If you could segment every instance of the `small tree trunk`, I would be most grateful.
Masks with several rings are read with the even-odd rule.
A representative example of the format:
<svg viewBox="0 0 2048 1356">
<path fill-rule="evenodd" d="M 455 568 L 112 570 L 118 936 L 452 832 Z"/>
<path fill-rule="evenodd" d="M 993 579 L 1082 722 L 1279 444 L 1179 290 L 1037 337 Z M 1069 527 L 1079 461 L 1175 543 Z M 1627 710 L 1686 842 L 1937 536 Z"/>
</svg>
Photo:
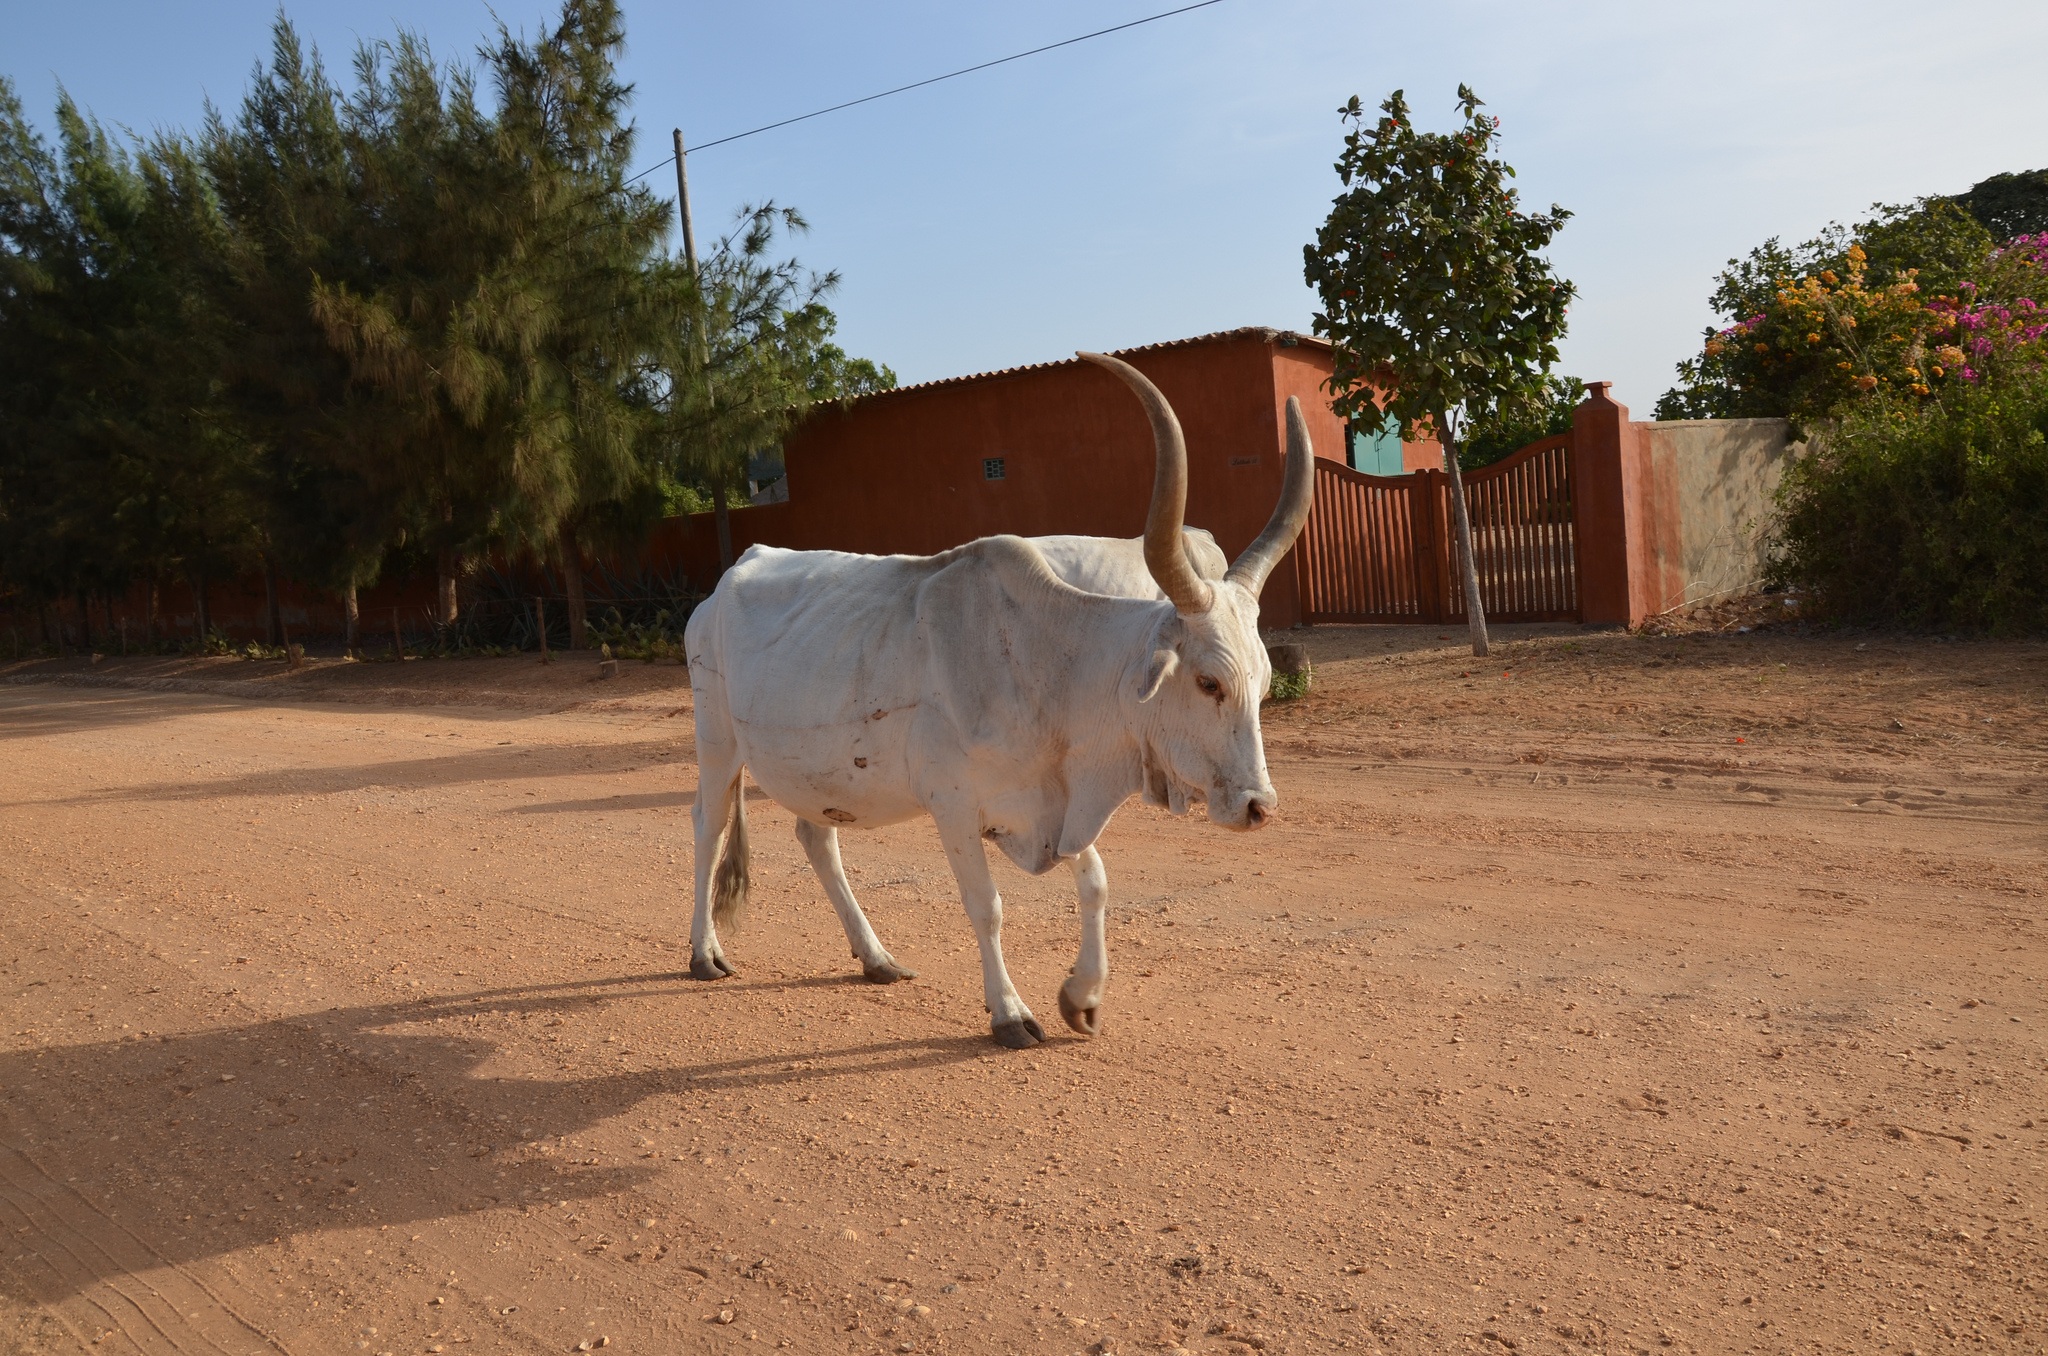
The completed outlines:
<svg viewBox="0 0 2048 1356">
<path fill-rule="evenodd" d="M 207 577 L 202 570 L 191 574 L 191 584 L 193 596 L 195 636 L 202 644 L 212 633 Z"/>
<path fill-rule="evenodd" d="M 38 616 L 41 630 L 42 644 L 47 649 L 53 646 L 53 631 L 49 606 L 46 600 L 38 603 Z M 54 647 L 62 654 L 61 633 Z"/>
<path fill-rule="evenodd" d="M 106 634 L 112 638 L 117 629 L 117 623 L 115 613 L 115 600 L 113 591 L 108 588 L 102 595 Z M 121 627 L 123 649 L 125 654 L 125 627 Z"/>
<path fill-rule="evenodd" d="M 81 589 L 76 594 L 76 603 L 79 617 L 81 649 L 89 655 L 94 649 L 94 640 L 87 592 Z"/>
<path fill-rule="evenodd" d="M 144 637 L 146 646 L 153 650 L 157 640 L 157 626 L 160 601 L 158 576 L 153 570 L 147 579 L 145 597 Z"/>
<path fill-rule="evenodd" d="M 713 504 L 721 575 L 730 569 L 734 561 L 729 514 L 727 492 L 723 481 L 715 481 L 713 485 Z"/>
<path fill-rule="evenodd" d="M 264 580 L 266 599 L 266 644 L 275 647 L 284 643 L 282 639 L 283 632 L 280 606 L 278 572 L 274 557 L 266 553 L 264 557 Z"/>
<path fill-rule="evenodd" d="M 1449 420 L 1441 412 L 1438 417 L 1438 433 L 1443 449 L 1453 512 L 1455 533 L 1466 603 L 1473 655 L 1484 658 L 1489 653 L 1489 639 L 1480 594 L 1468 508 L 1457 457 L 1457 451 Z"/>
<path fill-rule="evenodd" d="M 587 647 L 586 617 L 587 611 L 579 547 L 572 529 L 564 528 L 560 537 L 560 551 L 563 568 L 569 632 L 569 650 L 581 650 Z"/>
<path fill-rule="evenodd" d="M 342 598 L 345 632 L 345 653 L 353 655 L 358 645 L 360 622 L 358 590 L 355 582 L 351 582 L 344 588 Z"/>
<path fill-rule="evenodd" d="M 438 624 L 445 629 L 453 627 L 458 618 L 457 575 L 460 564 L 460 555 L 454 548 L 444 548 L 439 552 L 438 569 Z"/>
</svg>

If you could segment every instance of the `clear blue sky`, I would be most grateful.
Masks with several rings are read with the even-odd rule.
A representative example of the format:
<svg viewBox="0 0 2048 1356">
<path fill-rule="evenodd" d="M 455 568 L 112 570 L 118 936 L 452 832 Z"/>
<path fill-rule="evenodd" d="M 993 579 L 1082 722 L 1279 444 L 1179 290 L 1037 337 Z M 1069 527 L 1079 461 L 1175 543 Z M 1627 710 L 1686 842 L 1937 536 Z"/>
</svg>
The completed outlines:
<svg viewBox="0 0 2048 1356">
<path fill-rule="evenodd" d="M 1370 104 L 1404 86 L 1424 125 L 1447 125 L 1461 79 L 1505 119 L 1505 148 L 1529 205 L 1573 209 L 1553 258 L 1580 287 L 1562 370 L 1617 382 L 1616 395 L 1643 417 L 1711 317 L 1704 301 L 1721 262 L 1774 234 L 1800 239 L 1877 201 L 1956 191 L 1993 172 L 2048 166 L 2048 3 L 2004 3 L 1773 3 L 1380 4 L 1338 0 L 1228 0 L 1210 8 L 703 153 L 692 160 L 692 193 L 700 232 L 762 197 L 800 206 L 814 224 L 801 256 L 845 276 L 836 301 L 844 344 L 916 381 L 1250 324 L 1307 329 L 1312 308 L 1299 257 L 1335 192 L 1336 108 L 1354 92 Z M 673 3 L 628 0 L 626 76 L 636 83 L 642 164 L 664 157 L 675 124 L 695 142 L 1174 6 L 1172 0 Z M 0 0 L 0 65 L 45 127 L 59 81 L 103 121 L 142 130 L 197 125 L 204 98 L 232 107 L 266 44 L 272 0 Z M 492 20 L 483 0 L 288 0 L 286 12 L 343 76 L 354 44 L 410 25 L 445 56 L 470 56 Z M 517 27 L 547 12 L 536 0 L 499 0 L 498 13 Z"/>
</svg>

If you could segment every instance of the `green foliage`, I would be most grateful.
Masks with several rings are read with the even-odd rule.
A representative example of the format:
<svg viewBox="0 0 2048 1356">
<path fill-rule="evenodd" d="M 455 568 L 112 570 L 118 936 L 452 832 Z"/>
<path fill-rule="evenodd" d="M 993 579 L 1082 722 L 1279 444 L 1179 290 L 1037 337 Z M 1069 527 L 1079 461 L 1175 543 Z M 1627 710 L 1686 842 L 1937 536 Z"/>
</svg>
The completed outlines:
<svg viewBox="0 0 2048 1356">
<path fill-rule="evenodd" d="M 177 647 L 181 653 L 194 656 L 229 657 L 238 654 L 237 649 L 225 634 L 212 628 L 207 628 L 199 635 Z"/>
<path fill-rule="evenodd" d="M 1949 200 L 1935 198 L 1904 206 L 1872 204 L 1873 217 L 1854 228 L 1854 244 L 1862 248 L 1870 275 L 1877 285 L 1889 284 L 1909 275 L 1926 296 L 1954 295 L 1979 272 L 1998 241 L 1980 222 Z M 1846 249 L 1837 268 L 1842 270 L 1849 262 Z"/>
<path fill-rule="evenodd" d="M 742 209 L 732 228 L 676 295 L 666 340 L 653 352 L 658 394 L 654 406 L 658 435 L 673 452 L 678 478 L 743 501 L 747 466 L 756 452 L 779 445 L 787 429 L 814 402 L 848 397 L 895 385 L 894 373 L 863 360 L 850 360 L 831 339 L 837 321 L 823 301 L 838 285 L 837 273 L 816 274 L 774 252 L 779 238 L 804 233 L 808 225 L 797 211 L 768 203 Z"/>
<path fill-rule="evenodd" d="M 1931 298 L 1956 295 L 1982 274 L 1995 249 L 1992 236 L 1975 219 L 1947 199 L 1929 198 L 1908 206 L 1874 205 L 1872 217 L 1851 229 L 1835 225 L 1795 248 L 1774 239 L 1727 264 L 1709 300 L 1728 325 L 1707 329 L 1701 354 L 1679 365 L 1680 384 L 1659 399 L 1654 412 L 1659 419 L 1760 417 L 1819 418 L 1859 395 L 1922 383 Z"/>
<path fill-rule="evenodd" d="M 1978 221 L 2000 242 L 2022 235 L 2037 235 L 2048 231 L 2048 168 L 2031 171 L 1997 174 L 1979 183 L 1951 200 Z"/>
<path fill-rule="evenodd" d="M 632 182 L 631 90 L 615 74 L 625 34 L 617 0 L 569 0 L 530 39 L 500 27 L 474 69 L 438 61 L 412 33 L 361 46 L 344 90 L 279 17 L 268 57 L 233 116 L 210 112 L 200 134 L 122 146 L 63 98 L 54 149 L 29 124 L 11 85 L 0 78 L 0 580 L 29 603 L 121 589 L 133 578 L 191 577 L 203 602 L 205 581 L 261 566 L 336 592 L 373 582 L 384 569 L 431 559 L 452 574 L 461 555 L 494 548 L 560 559 L 565 540 L 617 547 L 640 541 L 655 518 L 733 479 L 807 404 L 894 385 L 894 375 L 829 343 L 835 320 L 823 301 L 836 279 L 772 257 L 775 240 L 802 219 L 773 205 L 749 213 L 699 277 L 666 250 L 672 205 Z"/>
<path fill-rule="evenodd" d="M 1306 696 L 1311 687 L 1311 672 L 1305 669 L 1298 673 L 1283 673 L 1276 671 L 1273 675 L 1267 700 L 1278 701 L 1296 700 Z"/>
<path fill-rule="evenodd" d="M 695 486 L 664 479 L 661 484 L 663 517 L 679 517 L 711 511 L 713 506 L 709 497 Z"/>
<path fill-rule="evenodd" d="M 1404 94 L 1396 90 L 1373 120 L 1355 97 L 1339 112 L 1349 127 L 1336 169 L 1344 186 L 1317 238 L 1304 252 L 1306 276 L 1321 302 L 1313 327 L 1337 349 L 1332 408 L 1342 417 L 1372 422 L 1377 411 L 1393 414 L 1408 437 L 1431 433 L 1455 440 L 1468 429 L 1508 425 L 1541 412 L 1573 286 L 1555 277 L 1541 254 L 1570 214 L 1554 206 L 1548 214 L 1523 214 L 1509 182 L 1515 171 L 1494 154 L 1500 124 L 1463 85 L 1458 105 L 1465 122 L 1455 133 L 1421 133 L 1412 126 Z"/>
<path fill-rule="evenodd" d="M 248 437 L 260 447 L 261 509 L 257 524 L 264 552 L 289 576 L 333 591 L 374 582 L 389 545 L 408 536 L 407 505 L 397 486 L 372 487 L 359 461 L 367 449 L 392 439 L 385 415 L 352 384 L 347 357 L 330 343 L 311 306 L 316 283 L 366 278 L 373 263 L 352 215 L 350 150 L 342 119 L 342 100 L 316 59 L 307 57 L 292 27 L 281 18 L 273 26 L 271 63 L 257 71 L 235 122 L 210 115 L 197 151 L 227 223 L 214 304 L 231 321 L 223 328 L 222 372 L 228 399 Z"/>
<path fill-rule="evenodd" d="M 1496 463 L 1531 443 L 1571 432 L 1574 412 L 1585 399 L 1586 387 L 1578 377 L 1553 376 L 1546 378 L 1539 404 L 1492 417 L 1470 429 L 1459 449 L 1460 467 L 1467 471 Z"/>
<path fill-rule="evenodd" d="M 2000 382 L 1957 384 L 1930 402 L 1892 394 L 1861 402 L 1820 440 L 1819 450 L 1792 465 L 1781 489 L 1782 543 L 1775 569 L 1781 578 L 1810 588 L 1822 613 L 1842 620 L 2037 633 L 2048 629 L 2048 417 L 2048 374 L 2037 369 Z"/>
<path fill-rule="evenodd" d="M 223 223 L 187 146 L 167 138 L 127 153 L 66 97 L 59 99 L 55 152 L 28 125 L 11 87 L 0 79 L 0 529 L 0 573 L 39 600 L 122 586 L 132 575 L 184 571 L 201 578 L 233 568 L 250 547 L 254 452 L 226 407 L 219 378 L 219 317 L 209 302 Z"/>
<path fill-rule="evenodd" d="M 635 658 L 650 663 L 660 660 L 671 660 L 678 663 L 687 662 L 683 633 L 688 614 L 662 610 L 646 623 L 626 621 L 616 609 L 607 609 L 603 617 L 591 622 L 590 636 L 593 641 L 608 646 L 611 654 L 621 658 Z"/>
</svg>

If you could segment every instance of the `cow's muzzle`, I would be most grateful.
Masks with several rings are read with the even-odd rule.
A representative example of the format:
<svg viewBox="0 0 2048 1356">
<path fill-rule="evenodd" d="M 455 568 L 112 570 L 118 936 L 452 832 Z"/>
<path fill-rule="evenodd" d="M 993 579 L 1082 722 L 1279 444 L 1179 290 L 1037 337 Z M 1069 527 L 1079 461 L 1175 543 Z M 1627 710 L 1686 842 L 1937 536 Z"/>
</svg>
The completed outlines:
<svg viewBox="0 0 2048 1356">
<path fill-rule="evenodd" d="M 1249 831 L 1261 828 L 1272 818 L 1277 809 L 1277 795 L 1270 789 L 1243 792 L 1235 799 L 1232 813 L 1216 817 L 1217 821 L 1239 831 Z"/>
</svg>

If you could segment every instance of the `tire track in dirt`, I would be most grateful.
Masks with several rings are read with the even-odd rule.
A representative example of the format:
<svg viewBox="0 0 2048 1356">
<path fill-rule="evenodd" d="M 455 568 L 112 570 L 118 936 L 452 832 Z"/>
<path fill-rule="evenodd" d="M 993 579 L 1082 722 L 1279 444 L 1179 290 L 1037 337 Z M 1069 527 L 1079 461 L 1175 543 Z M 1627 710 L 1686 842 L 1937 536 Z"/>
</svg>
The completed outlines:
<svg viewBox="0 0 2048 1356">
<path fill-rule="evenodd" d="M 0 1139 L 0 1218 L 9 1236 L 8 1269 L 32 1292 L 43 1296 L 48 1310 L 81 1345 L 153 1356 L 213 1353 L 224 1356 L 270 1353 L 292 1356 L 291 1351 L 206 1282 L 160 1255 L 88 1197 L 53 1176 L 15 1142 L 11 1127 Z"/>
</svg>

